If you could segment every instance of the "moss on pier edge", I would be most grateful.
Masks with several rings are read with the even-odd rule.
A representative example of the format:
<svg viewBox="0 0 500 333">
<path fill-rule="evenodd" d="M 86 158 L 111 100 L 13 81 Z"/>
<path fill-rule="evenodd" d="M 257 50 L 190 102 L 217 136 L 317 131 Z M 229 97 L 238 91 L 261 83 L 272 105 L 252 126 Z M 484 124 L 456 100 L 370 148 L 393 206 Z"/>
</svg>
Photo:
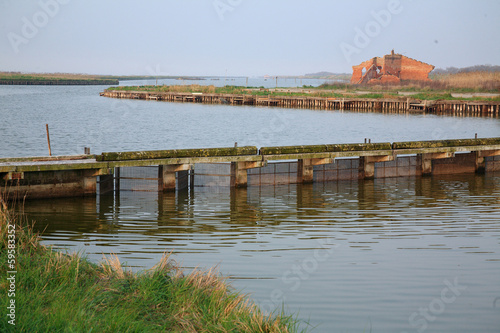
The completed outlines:
<svg viewBox="0 0 500 333">
<path fill-rule="evenodd" d="M 247 146 L 243 147 L 221 148 L 180 149 L 168 150 L 146 151 L 120 152 L 106 152 L 96 156 L 96 161 L 112 161 L 131 160 L 154 159 L 176 158 L 195 157 L 210 157 L 233 156 L 256 155 L 258 151 L 258 148 L 254 146 Z"/>
<path fill-rule="evenodd" d="M 481 139 L 462 139 L 444 140 L 422 141 L 396 142 L 392 144 L 392 149 L 402 149 L 425 148 L 433 148 L 467 146 L 492 145 L 500 145 L 500 138 L 483 138 Z"/>
<path fill-rule="evenodd" d="M 2 238 L 0 245 L 0 258 L 2 275 L 11 269 L 7 268 L 8 223 L 16 225 L 16 266 L 15 303 L 16 309 L 15 326 L 8 323 L 9 318 L 5 315 L 10 300 L 7 296 L 10 285 L 4 275 L 0 284 L 0 293 L 6 296 L 1 298 L 0 305 L 3 310 L 0 325 L 0 332 L 230 332 L 298 332 L 298 323 L 294 318 L 278 313 L 267 316 L 244 295 L 234 292 L 224 279 L 214 270 L 206 272 L 195 271 L 186 276 L 166 254 L 153 269 L 140 273 L 132 273 L 124 270 L 116 257 L 107 258 L 99 265 L 91 263 L 77 254 L 66 255 L 41 245 L 38 237 L 24 219 L 15 218 L 0 197 L 0 231 Z"/>
<path fill-rule="evenodd" d="M 360 143 L 358 144 L 332 144 L 316 145 L 294 146 L 272 147 L 263 147 L 259 150 L 261 155 L 269 155 L 292 154 L 319 153 L 328 152 L 340 152 L 363 151 L 391 150 L 391 143 L 370 143 L 364 144 Z"/>
</svg>

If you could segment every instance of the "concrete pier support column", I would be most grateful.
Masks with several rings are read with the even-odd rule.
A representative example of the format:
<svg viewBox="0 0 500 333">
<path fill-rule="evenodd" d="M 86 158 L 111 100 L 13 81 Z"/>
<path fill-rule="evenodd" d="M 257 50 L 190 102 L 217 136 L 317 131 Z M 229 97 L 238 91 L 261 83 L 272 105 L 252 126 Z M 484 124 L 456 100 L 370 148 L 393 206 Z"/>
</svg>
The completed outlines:
<svg viewBox="0 0 500 333">
<path fill-rule="evenodd" d="M 359 169 L 361 176 L 361 178 L 368 179 L 374 179 L 375 177 L 375 163 L 394 161 L 395 157 L 396 156 L 390 155 L 385 155 L 381 156 L 361 156 L 360 158 Z"/>
<path fill-rule="evenodd" d="M 329 164 L 333 163 L 334 159 L 332 158 L 314 158 L 312 159 L 302 159 L 298 160 L 297 177 L 297 183 L 312 183 L 314 180 L 314 166 L 319 165 Z"/>
<path fill-rule="evenodd" d="M 312 160 L 310 159 L 300 159 L 302 160 L 298 160 L 297 179 L 297 183 L 312 183 L 314 175 L 313 171 L 314 167 L 312 164 Z"/>
<path fill-rule="evenodd" d="M 439 159 L 443 159 L 450 158 L 454 157 L 454 153 L 450 152 L 446 152 L 442 153 L 429 153 L 419 154 L 418 156 L 420 161 L 422 173 L 422 176 L 427 176 L 432 174 L 432 160 Z"/>
<path fill-rule="evenodd" d="M 181 177 L 177 173 L 181 174 L 181 172 L 188 172 L 191 168 L 191 164 L 177 164 L 173 165 L 160 165 L 158 172 L 158 191 L 163 192 L 171 192 L 177 190 L 177 178 L 181 178 L 179 189 L 187 187 L 187 173 L 182 173 Z"/>
<path fill-rule="evenodd" d="M 91 169 L 87 170 L 83 170 L 82 184 L 83 196 L 91 196 L 96 194 L 97 190 L 97 177 L 99 176 L 103 177 L 104 176 L 112 175 L 113 171 L 112 169 Z"/>
<path fill-rule="evenodd" d="M 485 156 L 483 156 L 482 152 L 475 152 L 475 157 L 476 165 L 475 170 L 476 168 L 476 173 L 480 174 L 484 174 L 486 170 L 486 163 Z"/>
<path fill-rule="evenodd" d="M 242 187 L 246 187 L 248 184 L 248 169 L 257 168 L 263 167 L 267 165 L 267 161 L 252 161 L 250 162 L 231 162 L 231 176 L 230 183 L 231 187 L 235 187 L 237 188 Z"/>
<path fill-rule="evenodd" d="M 95 176 L 93 170 L 86 170 L 83 172 L 82 187 L 84 196 L 88 196 L 96 194 L 97 184 L 97 178 L 96 174 Z"/>
<path fill-rule="evenodd" d="M 485 151 L 481 151 L 475 152 L 476 158 L 476 173 L 483 174 L 486 172 L 486 161 L 485 157 L 489 157 L 500 156 L 500 150 L 489 150 Z"/>
</svg>

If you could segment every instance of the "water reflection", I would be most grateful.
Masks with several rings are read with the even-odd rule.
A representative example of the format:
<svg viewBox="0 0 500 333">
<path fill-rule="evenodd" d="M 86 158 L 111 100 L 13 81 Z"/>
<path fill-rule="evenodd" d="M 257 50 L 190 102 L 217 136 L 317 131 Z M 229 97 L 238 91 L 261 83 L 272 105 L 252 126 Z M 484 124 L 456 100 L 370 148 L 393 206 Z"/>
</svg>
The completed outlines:
<svg viewBox="0 0 500 333">
<path fill-rule="evenodd" d="M 467 235 L 473 235 L 473 230 L 497 226 L 495 218 L 500 205 L 499 190 L 499 178 L 494 176 L 478 176 L 472 175 L 405 179 L 400 178 L 362 181 L 351 181 L 297 185 L 253 187 L 246 189 L 217 188 L 213 189 L 199 188 L 174 193 L 134 192 L 123 191 L 116 195 L 104 195 L 97 198 L 48 200 L 32 201 L 26 204 L 25 211 L 29 217 L 37 221 L 37 229 L 42 231 L 46 240 L 61 241 L 72 247 L 81 247 L 80 238 L 93 237 L 103 246 L 111 246 L 115 243 L 113 236 L 126 234 L 129 239 L 133 234 L 137 243 L 131 242 L 134 247 L 141 246 L 143 237 L 156 237 L 156 243 L 147 245 L 151 253 L 157 252 L 167 246 L 187 246 L 183 242 L 197 235 L 217 234 L 231 239 L 240 240 L 257 232 L 283 232 L 287 235 L 299 235 L 314 227 L 322 227 L 344 233 L 362 233 L 376 235 L 377 239 L 409 237 L 419 237 L 425 234 L 444 234 L 449 237 L 455 233 L 467 231 Z M 480 217 L 481 226 L 466 225 Z M 213 238 L 212 243 L 219 243 L 220 238 Z"/>
<path fill-rule="evenodd" d="M 319 325 L 318 332 L 331 332 L 333 327 L 346 331 L 363 331 L 370 321 L 381 332 L 417 331 L 409 321 L 410 315 L 436 298 L 443 287 L 443 281 L 457 278 L 468 288 L 455 303 L 448 305 L 441 319 L 429 323 L 429 331 L 455 332 L 488 331 L 500 327 L 498 315 L 491 308 L 493 297 L 500 294 L 498 279 L 500 275 L 500 174 L 483 176 L 469 175 L 416 178 L 401 178 L 278 186 L 251 187 L 247 189 L 197 188 L 176 193 L 122 192 L 116 196 L 101 196 L 96 199 L 68 199 L 27 202 L 25 210 L 29 217 L 38 221 L 37 228 L 44 231 L 45 243 L 85 252 L 91 260 L 99 260 L 103 253 L 114 252 L 133 269 L 149 268 L 157 262 L 164 251 L 174 251 L 174 257 L 189 269 L 197 266 L 210 267 L 219 264 L 222 273 L 231 277 L 234 286 L 248 293 L 266 310 L 281 306 L 284 301 L 292 312 L 300 311 L 300 317 Z"/>
</svg>

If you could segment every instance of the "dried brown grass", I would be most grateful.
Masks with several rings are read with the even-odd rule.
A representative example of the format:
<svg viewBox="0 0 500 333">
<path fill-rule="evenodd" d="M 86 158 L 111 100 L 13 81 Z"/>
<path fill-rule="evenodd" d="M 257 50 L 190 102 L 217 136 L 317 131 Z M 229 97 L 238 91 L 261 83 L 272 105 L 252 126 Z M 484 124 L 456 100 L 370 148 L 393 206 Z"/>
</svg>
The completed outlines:
<svg viewBox="0 0 500 333">
<path fill-rule="evenodd" d="M 121 279 L 125 278 L 125 275 L 129 273 L 125 271 L 119 259 L 116 254 L 112 253 L 108 256 L 107 256 L 103 254 L 103 259 L 101 263 L 101 266 L 103 270 L 105 275 L 109 277 L 115 277 Z"/>
<path fill-rule="evenodd" d="M 465 72 L 453 74 L 430 74 L 431 81 L 405 81 L 395 84 L 348 85 L 346 89 L 355 88 L 365 89 L 371 91 L 397 91 L 402 89 L 408 91 L 412 91 L 435 92 L 439 91 L 443 92 L 462 91 L 487 92 L 500 92 L 500 72 Z"/>
<path fill-rule="evenodd" d="M 436 76 L 435 81 L 444 85 L 449 88 L 468 89 L 478 89 L 491 91 L 492 90 L 496 90 L 500 91 L 500 72 L 469 72 L 465 73 L 461 73 Z"/>
</svg>

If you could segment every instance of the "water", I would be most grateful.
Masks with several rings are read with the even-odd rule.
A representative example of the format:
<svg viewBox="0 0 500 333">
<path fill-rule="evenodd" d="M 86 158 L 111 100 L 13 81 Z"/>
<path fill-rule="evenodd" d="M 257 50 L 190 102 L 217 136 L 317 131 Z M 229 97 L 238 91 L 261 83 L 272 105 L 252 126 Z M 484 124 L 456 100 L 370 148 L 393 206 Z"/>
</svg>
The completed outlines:
<svg viewBox="0 0 500 333">
<path fill-rule="evenodd" d="M 317 327 L 316 332 L 496 332 L 500 326 L 500 175 L 467 175 L 424 178 L 405 178 L 327 183 L 323 184 L 256 187 L 240 190 L 198 188 L 174 194 L 161 194 L 146 192 L 121 192 L 119 196 L 31 201 L 26 203 L 25 210 L 29 217 L 38 221 L 37 228 L 44 231 L 44 242 L 66 250 L 83 252 L 93 261 L 101 260 L 103 254 L 115 253 L 133 270 L 147 269 L 157 263 L 165 251 L 173 251 L 173 257 L 189 270 L 196 267 L 207 268 L 218 264 L 222 274 L 229 276 L 234 288 L 249 294 L 266 312 L 285 305 L 286 309 Z M 378 141 L 424 140 L 430 139 L 498 136 L 499 119 L 441 117 L 429 115 L 387 115 L 383 114 L 151 102 L 107 99 L 98 95 L 105 87 L 0 87 L 0 157 L 46 155 L 45 122 L 50 124 L 53 153 L 59 154 L 81 153 L 86 145 L 95 153 L 103 151 L 233 146 L 234 142 L 259 146 L 274 145 L 361 142 L 366 137 Z"/>
<path fill-rule="evenodd" d="M 45 124 L 49 124 L 52 151 L 53 155 L 82 154 L 85 147 L 90 147 L 93 154 L 109 151 L 217 147 L 232 147 L 236 141 L 240 145 L 265 146 L 364 142 L 365 137 L 375 142 L 467 138 L 473 138 L 477 132 L 479 137 L 497 137 L 500 132 L 500 119 L 448 117 L 429 115 L 406 115 L 289 109 L 261 107 L 189 104 L 104 98 L 98 95 L 106 86 L 0 86 L 0 157 L 43 156 L 48 155 Z M 138 84 L 155 83 L 139 81 L 126 84 Z M 199 83 L 212 83 L 206 80 Z"/>
<path fill-rule="evenodd" d="M 318 327 L 316 332 L 368 332 L 371 326 L 374 332 L 415 332 L 426 323 L 430 332 L 492 332 L 500 327 L 500 308 L 494 308 L 494 301 L 500 294 L 500 199 L 500 177 L 472 175 L 409 179 L 404 178 L 367 181 L 251 188 L 244 190 L 209 191 L 202 189 L 171 194 L 122 192 L 119 198 L 107 197 L 96 199 L 69 199 L 28 202 L 26 209 L 29 217 L 37 220 L 39 230 L 45 229 L 45 243 L 85 252 L 91 260 L 98 261 L 105 254 L 113 252 L 135 270 L 149 268 L 160 260 L 162 253 L 173 251 L 173 257 L 189 270 L 195 267 L 206 268 L 218 265 L 223 274 L 230 277 L 234 287 L 247 293 L 266 311 L 278 308 L 285 302 L 287 309 Z M 419 310 L 427 308 L 431 320 L 426 320 Z"/>
</svg>

